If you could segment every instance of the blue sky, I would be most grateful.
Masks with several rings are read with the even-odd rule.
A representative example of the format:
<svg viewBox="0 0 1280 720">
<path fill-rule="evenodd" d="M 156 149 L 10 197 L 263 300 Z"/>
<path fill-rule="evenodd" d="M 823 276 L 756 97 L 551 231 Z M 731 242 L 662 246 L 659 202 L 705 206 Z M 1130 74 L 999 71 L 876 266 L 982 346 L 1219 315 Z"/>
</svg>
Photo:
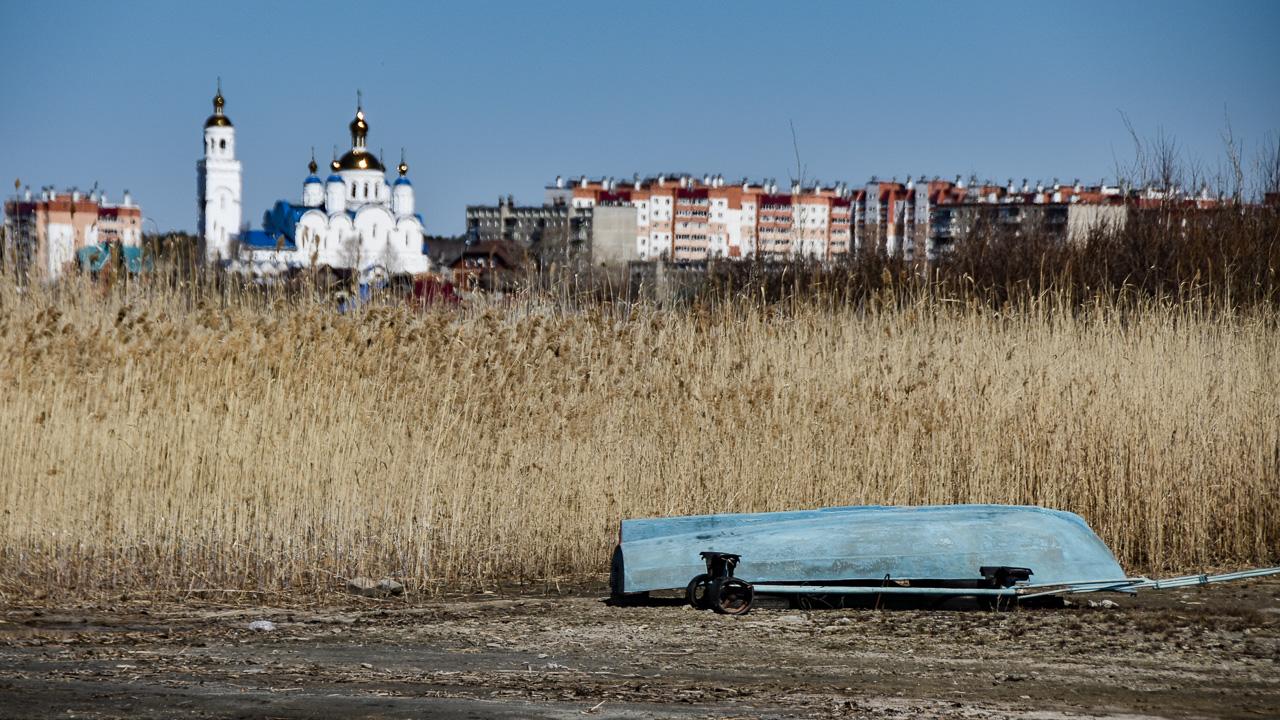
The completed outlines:
<svg viewBox="0 0 1280 720">
<path fill-rule="evenodd" d="M 15 176 L 27 184 L 90 187 L 96 180 L 115 199 L 128 187 L 160 230 L 196 228 L 195 166 L 216 77 L 221 75 L 244 169 L 245 213 L 255 227 L 275 199 L 298 197 L 311 145 L 325 162 L 333 145 L 346 148 L 356 89 L 363 89 L 372 148 L 384 148 L 390 165 L 404 145 L 429 234 L 461 232 L 466 204 L 491 202 L 508 193 L 525 202 L 541 202 L 542 186 L 557 175 L 630 175 L 677 171 L 786 179 L 796 172 L 789 123 L 794 121 L 808 177 L 826 181 L 926 175 L 1098 180 L 1115 174 L 1115 158 L 1131 153 L 1120 110 L 1146 135 L 1159 128 L 1176 137 L 1188 160 L 1217 166 L 1225 113 L 1250 154 L 1266 134 L 1280 131 L 1280 2 L 864 3 L 464 3 L 316 2 L 289 4 L 221 0 L 216 3 L 1 3 L 0 172 L 8 194 Z"/>
</svg>

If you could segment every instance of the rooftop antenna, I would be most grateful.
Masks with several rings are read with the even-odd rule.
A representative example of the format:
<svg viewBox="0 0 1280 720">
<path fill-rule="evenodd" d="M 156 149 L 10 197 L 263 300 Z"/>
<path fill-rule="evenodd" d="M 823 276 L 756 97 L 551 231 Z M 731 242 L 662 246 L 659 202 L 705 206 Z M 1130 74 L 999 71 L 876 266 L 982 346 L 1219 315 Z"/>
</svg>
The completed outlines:
<svg viewBox="0 0 1280 720">
<path fill-rule="evenodd" d="M 803 184 L 804 174 L 804 169 L 802 165 L 798 145 L 798 141 L 796 131 L 794 125 L 794 121 L 789 119 L 789 123 L 793 141 L 793 148 L 796 161 L 797 181 Z"/>
</svg>

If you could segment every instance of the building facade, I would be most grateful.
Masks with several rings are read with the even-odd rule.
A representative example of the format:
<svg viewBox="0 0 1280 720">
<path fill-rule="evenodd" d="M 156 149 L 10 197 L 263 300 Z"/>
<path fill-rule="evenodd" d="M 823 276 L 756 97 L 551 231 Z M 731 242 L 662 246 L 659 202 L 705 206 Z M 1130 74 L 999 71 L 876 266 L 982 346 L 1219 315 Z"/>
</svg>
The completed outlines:
<svg viewBox="0 0 1280 720">
<path fill-rule="evenodd" d="M 130 260 L 130 267 L 135 268 L 141 255 L 142 235 L 142 212 L 126 190 L 121 204 L 108 203 L 105 194 L 95 191 L 85 194 L 75 190 L 59 192 L 46 188 L 36 197 L 28 187 L 22 194 L 5 203 L 5 246 L 2 252 L 7 265 L 29 279 L 52 282 L 77 266 L 86 266 L 87 259 L 115 253 Z"/>
<path fill-rule="evenodd" d="M 580 209 L 608 206 L 633 207 L 636 216 L 635 255 L 642 260 L 663 259 L 676 262 L 700 262 L 716 258 L 744 258 L 758 253 L 773 259 L 801 257 L 825 259 L 850 251 L 851 242 L 852 195 L 845 184 L 802 186 L 798 183 L 782 193 L 774 181 L 729 183 L 721 176 L 676 174 L 620 181 L 609 178 L 596 180 L 583 177 L 567 182 L 561 178 L 547 188 L 548 204 L 557 202 Z"/>
<path fill-rule="evenodd" d="M 589 262 L 594 220 L 593 208 L 577 207 L 559 200 L 540 205 L 517 205 L 513 197 L 499 198 L 497 205 L 473 205 L 466 208 L 466 237 L 469 244 L 484 244 L 507 243 L 528 251 L 530 258 L 543 268 L 560 267 L 576 263 Z"/>
<path fill-rule="evenodd" d="M 260 277 L 285 274 L 306 268 L 324 268 L 358 274 L 362 282 L 427 272 L 431 267 L 425 247 L 422 215 L 416 211 L 414 192 L 403 153 L 395 182 L 388 182 L 383 162 L 367 148 L 369 126 L 360 102 L 349 128 L 352 146 L 341 158 L 333 158 L 327 179 L 322 182 L 317 174 L 318 166 L 312 156 L 299 203 L 280 200 L 264 216 L 262 230 L 240 230 L 240 163 L 235 157 L 235 130 L 224 110 L 225 102 L 219 90 L 214 100 L 214 114 L 205 122 L 205 156 L 199 163 L 200 235 L 204 244 L 206 261 L 234 272 Z"/>
</svg>

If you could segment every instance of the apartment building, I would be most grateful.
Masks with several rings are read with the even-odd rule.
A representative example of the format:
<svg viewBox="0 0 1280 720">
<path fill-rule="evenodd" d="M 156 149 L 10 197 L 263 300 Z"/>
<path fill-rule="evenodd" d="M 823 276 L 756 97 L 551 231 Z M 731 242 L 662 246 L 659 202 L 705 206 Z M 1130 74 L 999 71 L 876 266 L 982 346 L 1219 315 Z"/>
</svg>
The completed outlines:
<svg viewBox="0 0 1280 720">
<path fill-rule="evenodd" d="M 633 253 L 636 259 L 696 263 L 718 258 L 812 259 L 826 262 L 858 250 L 878 251 L 919 263 L 937 258 L 959 237 L 981 226 L 999 228 L 1017 233 L 1046 232 L 1074 242 L 1100 226 L 1121 227 L 1130 210 L 1177 201 L 1204 208 L 1217 201 L 1205 193 L 1192 197 L 1176 189 L 1122 192 L 1118 186 L 1050 183 L 979 182 L 977 178 L 884 180 L 874 178 L 856 190 L 843 183 L 803 185 L 797 182 L 782 190 L 774 180 L 729 182 L 721 176 L 676 173 L 626 180 L 611 178 L 558 178 L 546 188 L 546 202 L 542 208 L 525 208 L 515 215 L 541 216 L 550 208 L 563 215 L 584 217 L 606 210 L 615 214 L 611 238 L 614 259 Z M 619 252 L 626 224 L 618 219 L 634 213 L 634 251 Z M 580 234 L 582 244 L 593 248 L 601 244 L 587 219 Z M 502 222 L 520 224 L 509 210 Z M 502 209 L 488 211 L 493 222 Z M 469 228 L 474 218 L 468 209 Z"/>
<path fill-rule="evenodd" d="M 476 205 L 466 207 L 466 237 L 471 244 L 507 243 L 525 250 L 544 268 L 589 264 L 619 264 L 640 259 L 635 249 L 637 211 L 629 204 L 609 201 L 593 204 L 575 200 L 571 195 L 556 195 L 542 206 L 517 205 L 513 197 L 499 198 L 498 204 L 490 206 Z"/>
<path fill-rule="evenodd" d="M 578 258 L 588 252 L 592 230 L 593 214 L 590 207 L 578 207 L 560 200 L 542 205 L 517 205 L 513 197 L 499 198 L 497 205 L 473 205 L 466 208 L 466 237 L 471 244 L 509 243 L 529 250 L 544 264 L 561 264 Z"/>
<path fill-rule="evenodd" d="M 700 262 L 716 258 L 743 258 L 759 253 L 774 259 L 807 257 L 824 260 L 849 251 L 852 246 L 852 193 L 843 185 L 801 187 L 798 183 L 781 192 L 774 181 L 729 183 L 721 176 L 704 175 L 700 178 L 680 173 L 621 181 L 611 178 L 593 179 L 582 177 L 569 181 L 559 178 L 547 190 L 547 204 L 561 203 L 572 207 L 627 206 L 634 208 L 636 216 L 636 253 L 641 260 L 664 259 L 677 262 Z"/>
<path fill-rule="evenodd" d="M 141 258 L 142 213 L 126 190 L 121 204 L 108 203 L 105 194 L 95 191 L 86 194 L 74 189 L 60 193 L 46 187 L 36 197 L 28 187 L 22 194 L 5 202 L 5 244 L 3 251 L 4 262 L 17 272 L 33 279 L 53 282 L 78 262 L 84 264 L 106 255 L 115 247 L 133 269 Z"/>
<path fill-rule="evenodd" d="M 906 230 L 912 241 L 907 248 L 907 258 L 935 259 L 961 237 L 980 228 L 1018 234 L 1037 232 L 1046 233 L 1067 242 L 1079 242 L 1096 229 L 1123 227 L 1131 210 L 1153 206 L 1154 199 L 1174 197 L 1169 193 L 1141 192 L 1128 194 L 1119 187 L 1101 184 L 1086 187 L 1077 180 L 1068 185 L 1055 180 L 1049 185 L 1038 182 L 1033 186 L 1025 179 L 1018 185 L 1011 179 L 1002 185 L 970 178 L 967 182 L 958 177 L 953 181 L 931 180 L 915 184 L 911 213 L 916 225 Z M 1217 201 L 1205 194 L 1192 202 L 1207 208 Z"/>
</svg>

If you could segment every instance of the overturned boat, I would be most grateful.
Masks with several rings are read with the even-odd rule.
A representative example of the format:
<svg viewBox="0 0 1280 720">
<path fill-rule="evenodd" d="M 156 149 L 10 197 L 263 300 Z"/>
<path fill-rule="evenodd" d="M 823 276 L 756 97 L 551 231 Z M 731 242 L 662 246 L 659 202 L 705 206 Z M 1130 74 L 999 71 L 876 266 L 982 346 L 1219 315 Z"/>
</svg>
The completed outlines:
<svg viewBox="0 0 1280 720">
<path fill-rule="evenodd" d="M 1073 513 L 1031 506 L 985 505 L 912 506 L 852 506 L 803 511 L 715 515 L 623 520 L 611 563 L 610 586 L 615 600 L 635 599 L 654 591 L 683 589 L 693 606 L 729 614 L 747 613 L 757 595 L 803 596 L 906 595 L 945 597 L 971 596 L 995 603 L 1051 597 L 1071 593 L 1104 591 L 1132 592 L 1141 588 L 1178 586 L 1280 573 L 1277 567 L 1219 576 L 1190 576 L 1161 581 L 1128 577 L 1108 548 L 1081 517 Z"/>
</svg>

